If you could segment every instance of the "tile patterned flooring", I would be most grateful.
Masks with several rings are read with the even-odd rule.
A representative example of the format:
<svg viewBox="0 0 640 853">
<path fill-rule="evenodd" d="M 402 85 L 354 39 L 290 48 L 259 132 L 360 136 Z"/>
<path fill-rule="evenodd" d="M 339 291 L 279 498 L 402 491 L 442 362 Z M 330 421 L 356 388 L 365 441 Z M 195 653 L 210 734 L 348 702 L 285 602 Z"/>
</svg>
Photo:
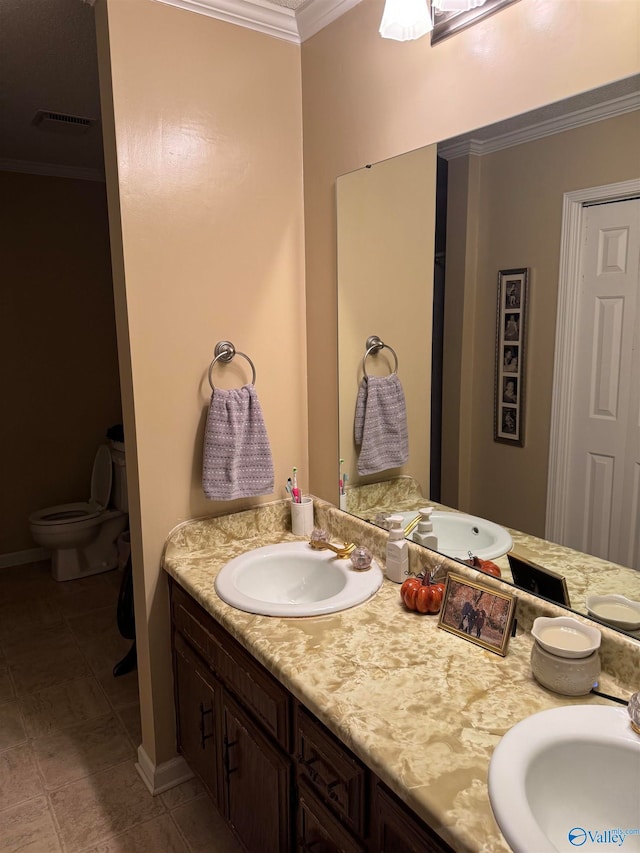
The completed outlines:
<svg viewBox="0 0 640 853">
<path fill-rule="evenodd" d="M 134 766 L 141 737 L 136 671 L 115 679 L 111 670 L 127 651 L 131 642 L 120 637 L 116 624 L 116 603 L 122 574 L 116 571 L 64 583 L 53 581 L 47 561 L 0 570 L 0 853 L 202 853 L 240 853 L 240 849 L 197 781 L 192 780 L 153 798 L 148 792 Z"/>
</svg>

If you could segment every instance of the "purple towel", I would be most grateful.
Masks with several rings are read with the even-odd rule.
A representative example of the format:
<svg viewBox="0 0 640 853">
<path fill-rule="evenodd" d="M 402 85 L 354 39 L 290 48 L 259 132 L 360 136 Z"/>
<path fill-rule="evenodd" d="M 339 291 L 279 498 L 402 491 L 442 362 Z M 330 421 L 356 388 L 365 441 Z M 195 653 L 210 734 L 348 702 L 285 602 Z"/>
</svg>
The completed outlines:
<svg viewBox="0 0 640 853">
<path fill-rule="evenodd" d="M 203 489 L 207 498 L 215 500 L 230 500 L 238 498 L 268 494 L 274 492 L 274 475 L 271 451 L 261 408 L 254 386 L 250 384 L 237 389 L 228 390 L 216 389 L 212 395 L 205 429 L 203 455 Z"/>
<path fill-rule="evenodd" d="M 357 468 L 360 475 L 372 474 L 403 465 L 408 459 L 408 434 L 405 397 L 401 383 L 396 373 L 381 377 L 363 377 L 357 396 L 354 427 L 355 444 L 361 445 Z"/>
</svg>

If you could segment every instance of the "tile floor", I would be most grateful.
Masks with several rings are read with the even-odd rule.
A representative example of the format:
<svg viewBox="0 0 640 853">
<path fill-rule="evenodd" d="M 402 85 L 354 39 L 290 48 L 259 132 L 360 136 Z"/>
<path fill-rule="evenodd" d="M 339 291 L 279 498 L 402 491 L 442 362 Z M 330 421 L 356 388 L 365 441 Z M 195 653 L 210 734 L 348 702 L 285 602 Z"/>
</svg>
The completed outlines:
<svg viewBox="0 0 640 853">
<path fill-rule="evenodd" d="M 239 853 L 240 849 L 195 779 L 153 798 L 133 767 L 141 734 L 136 671 L 114 679 L 112 670 L 131 645 L 117 633 L 116 606 L 121 574 L 117 571 L 65 583 L 53 581 L 47 561 L 0 570 L 0 853 L 215 853 Z"/>
</svg>

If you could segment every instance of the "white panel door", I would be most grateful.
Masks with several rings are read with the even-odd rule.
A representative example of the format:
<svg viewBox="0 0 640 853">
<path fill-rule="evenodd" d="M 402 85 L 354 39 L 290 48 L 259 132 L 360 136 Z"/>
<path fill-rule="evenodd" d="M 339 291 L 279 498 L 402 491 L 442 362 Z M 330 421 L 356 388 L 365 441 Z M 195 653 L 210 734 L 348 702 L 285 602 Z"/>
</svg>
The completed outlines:
<svg viewBox="0 0 640 853">
<path fill-rule="evenodd" d="M 576 343 L 576 369 L 572 391 L 571 420 L 571 456 L 569 478 L 570 496 L 566 544 L 579 550 L 625 565 L 640 568 L 640 199 L 592 206 L 585 211 Z"/>
</svg>

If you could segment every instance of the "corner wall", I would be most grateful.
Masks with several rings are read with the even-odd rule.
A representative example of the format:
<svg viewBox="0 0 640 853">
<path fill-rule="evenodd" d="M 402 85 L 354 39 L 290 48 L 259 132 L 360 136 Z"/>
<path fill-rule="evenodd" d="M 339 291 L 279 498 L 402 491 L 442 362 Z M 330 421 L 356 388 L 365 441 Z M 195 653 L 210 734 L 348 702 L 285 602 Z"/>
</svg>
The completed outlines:
<svg viewBox="0 0 640 853">
<path fill-rule="evenodd" d="M 184 10 L 146 0 L 102 0 L 97 9 L 105 133 L 112 138 L 105 143 L 113 235 L 121 233 L 114 250 L 114 273 L 121 359 L 126 440 L 137 449 L 128 483 L 133 497 L 132 530 L 143 748 L 156 767 L 174 756 L 175 745 L 167 585 L 160 569 L 161 549 L 170 530 L 185 518 L 233 511 L 284 495 L 282 488 L 293 465 L 299 468 L 303 488 L 307 487 L 306 357 L 302 175 L 300 49 L 294 45 Z M 257 387 L 274 456 L 275 493 L 263 497 L 229 502 L 206 501 L 200 479 L 204 424 L 211 391 L 206 377 L 217 340 L 229 340 L 256 363 Z M 232 364 L 215 369 L 214 382 L 222 388 L 237 387 L 251 380 L 250 368 L 238 357 Z"/>
</svg>

